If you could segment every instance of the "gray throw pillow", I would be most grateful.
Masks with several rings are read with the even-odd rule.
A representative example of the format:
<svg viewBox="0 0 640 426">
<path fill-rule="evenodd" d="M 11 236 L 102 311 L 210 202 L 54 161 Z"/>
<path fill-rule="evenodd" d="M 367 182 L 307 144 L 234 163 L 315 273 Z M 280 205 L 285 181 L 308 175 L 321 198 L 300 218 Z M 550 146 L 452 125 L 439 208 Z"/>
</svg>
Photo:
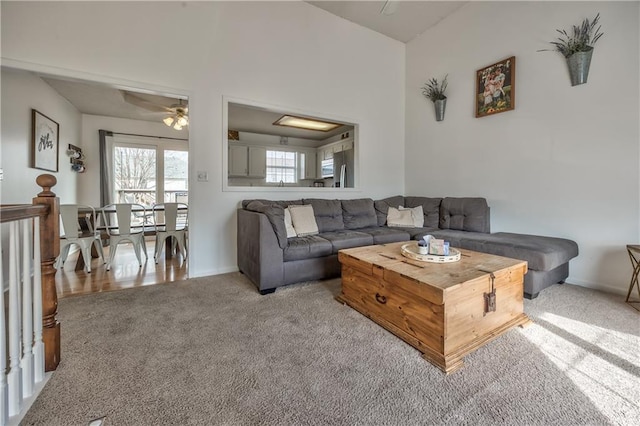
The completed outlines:
<svg viewBox="0 0 640 426">
<path fill-rule="evenodd" d="M 374 207 L 374 203 L 372 199 L 367 198 L 365 199 L 341 200 L 344 225 L 346 229 L 357 229 L 377 226 L 377 221 L 376 212 Z"/>
</svg>

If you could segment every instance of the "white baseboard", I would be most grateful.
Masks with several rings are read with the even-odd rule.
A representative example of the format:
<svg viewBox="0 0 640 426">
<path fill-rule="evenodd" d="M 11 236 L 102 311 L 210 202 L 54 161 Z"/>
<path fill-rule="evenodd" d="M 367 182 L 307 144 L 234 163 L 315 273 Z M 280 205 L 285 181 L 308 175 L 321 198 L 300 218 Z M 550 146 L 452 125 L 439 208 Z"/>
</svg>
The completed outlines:
<svg viewBox="0 0 640 426">
<path fill-rule="evenodd" d="M 33 395 L 27 398 L 22 401 L 22 408 L 20 413 L 16 415 L 9 418 L 7 424 L 9 426 L 15 426 L 19 425 L 21 421 L 29 410 L 46 384 L 52 376 L 54 372 L 46 372 L 43 381 L 40 383 L 36 384 Z"/>
<path fill-rule="evenodd" d="M 622 288 L 605 284 L 599 283 L 595 283 L 570 277 L 568 277 L 565 283 L 572 284 L 591 289 L 608 293 L 625 296 L 629 288 Z"/>
<path fill-rule="evenodd" d="M 200 271 L 196 274 L 189 273 L 189 278 L 194 278 L 218 275 L 235 272 L 238 272 L 239 270 L 237 266 L 232 266 L 234 267 L 226 267 L 209 270 Z"/>
</svg>

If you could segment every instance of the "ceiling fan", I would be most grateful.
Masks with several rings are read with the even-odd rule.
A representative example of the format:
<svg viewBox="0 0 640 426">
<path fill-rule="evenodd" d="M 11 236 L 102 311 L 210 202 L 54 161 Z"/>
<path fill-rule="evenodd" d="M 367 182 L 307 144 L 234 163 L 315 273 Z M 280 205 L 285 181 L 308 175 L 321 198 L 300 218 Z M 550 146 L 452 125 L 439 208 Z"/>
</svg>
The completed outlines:
<svg viewBox="0 0 640 426">
<path fill-rule="evenodd" d="M 159 103 L 153 101 L 133 94 L 133 93 L 123 90 L 122 93 L 124 101 L 130 104 L 144 109 L 153 113 L 163 114 L 167 116 L 162 120 L 167 126 L 172 127 L 177 130 L 181 130 L 185 126 L 189 125 L 188 112 L 188 105 L 181 99 L 179 99 L 177 104 L 173 104 L 168 107 Z"/>
<path fill-rule="evenodd" d="M 380 14 L 390 16 L 388 15 L 393 15 L 397 10 L 399 6 L 400 2 L 401 1 L 395 0 L 386 0 L 381 10 L 380 9 Z"/>
</svg>

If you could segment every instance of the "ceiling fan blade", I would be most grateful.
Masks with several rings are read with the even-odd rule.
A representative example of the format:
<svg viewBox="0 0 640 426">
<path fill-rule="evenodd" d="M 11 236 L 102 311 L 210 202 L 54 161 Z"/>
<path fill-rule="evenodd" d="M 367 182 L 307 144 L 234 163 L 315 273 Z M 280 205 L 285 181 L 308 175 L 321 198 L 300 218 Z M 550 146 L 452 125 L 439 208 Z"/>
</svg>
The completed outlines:
<svg viewBox="0 0 640 426">
<path fill-rule="evenodd" d="M 381 10 L 380 9 L 380 14 L 390 16 L 388 15 L 392 15 L 397 11 L 400 2 L 397 0 L 386 0 Z"/>
<path fill-rule="evenodd" d="M 122 91 L 124 101 L 130 104 L 147 110 L 152 112 L 161 113 L 172 113 L 173 111 L 172 109 L 156 104 L 134 95 L 125 91 Z"/>
</svg>

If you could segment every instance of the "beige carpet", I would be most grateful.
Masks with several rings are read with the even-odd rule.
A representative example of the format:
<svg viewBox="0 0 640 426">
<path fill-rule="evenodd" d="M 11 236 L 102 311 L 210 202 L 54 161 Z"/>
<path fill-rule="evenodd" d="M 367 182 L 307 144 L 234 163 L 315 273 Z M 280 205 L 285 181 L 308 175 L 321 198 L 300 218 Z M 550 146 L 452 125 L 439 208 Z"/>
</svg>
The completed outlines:
<svg viewBox="0 0 640 426">
<path fill-rule="evenodd" d="M 525 302 L 525 310 L 536 323 L 529 328 L 512 330 L 465 358 L 464 368 L 448 377 L 422 359 L 417 351 L 355 311 L 333 300 L 340 287 L 339 279 L 285 287 L 271 295 L 261 296 L 243 276 L 237 273 L 142 288 L 61 299 L 59 309 L 62 326 L 62 363 L 21 424 L 86 425 L 91 419 L 106 416 L 105 425 L 443 425 L 467 424 L 640 425 L 640 314 L 621 302 L 622 298 L 570 285 L 556 285 L 542 292 L 538 299 Z"/>
</svg>

